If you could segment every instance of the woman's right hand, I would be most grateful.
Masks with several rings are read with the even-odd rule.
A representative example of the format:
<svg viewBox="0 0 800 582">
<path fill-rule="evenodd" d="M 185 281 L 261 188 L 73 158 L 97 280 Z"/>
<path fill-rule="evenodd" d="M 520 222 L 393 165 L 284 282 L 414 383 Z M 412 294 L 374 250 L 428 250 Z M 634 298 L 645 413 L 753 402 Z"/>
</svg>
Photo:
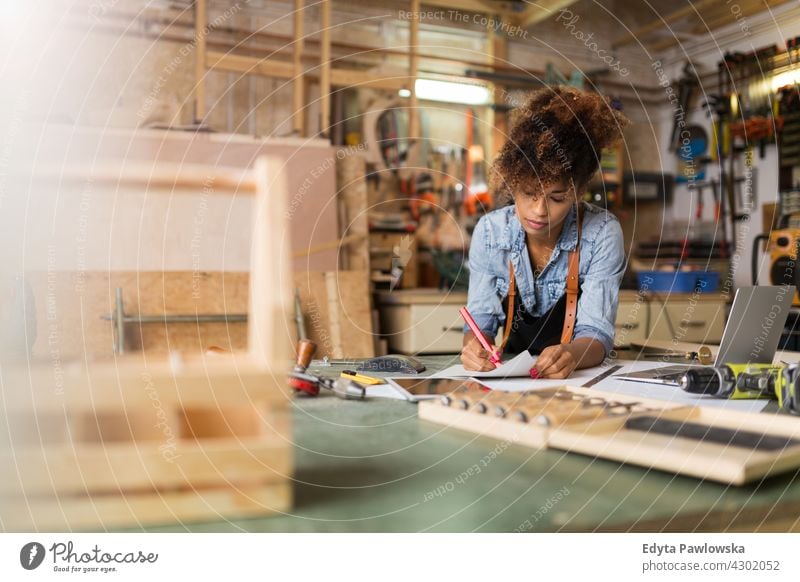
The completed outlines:
<svg viewBox="0 0 800 582">
<path fill-rule="evenodd" d="M 490 361 L 491 354 L 483 348 L 472 332 L 468 332 L 464 338 L 463 345 L 460 357 L 462 364 L 466 370 L 475 371 L 490 371 L 496 368 L 495 364 Z M 492 344 L 493 340 L 489 338 L 489 343 Z"/>
</svg>

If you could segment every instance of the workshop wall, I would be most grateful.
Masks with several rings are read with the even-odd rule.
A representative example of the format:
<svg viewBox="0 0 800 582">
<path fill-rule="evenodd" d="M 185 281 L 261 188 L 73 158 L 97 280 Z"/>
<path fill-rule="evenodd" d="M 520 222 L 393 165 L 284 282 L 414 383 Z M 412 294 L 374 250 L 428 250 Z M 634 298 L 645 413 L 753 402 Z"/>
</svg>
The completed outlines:
<svg viewBox="0 0 800 582">
<path fill-rule="evenodd" d="M 697 47 L 688 42 L 684 47 L 685 51 L 673 51 L 663 59 L 667 76 L 674 81 L 680 77 L 681 70 L 687 58 L 691 59 L 700 71 L 713 72 L 703 79 L 707 83 L 715 83 L 717 63 L 726 51 L 748 53 L 765 46 L 776 45 L 783 47 L 787 39 L 800 35 L 800 10 L 793 6 L 783 6 L 776 9 L 774 14 L 764 13 L 749 19 L 750 36 L 741 34 L 740 24 L 736 23 L 714 32 L 717 42 L 705 41 Z M 753 159 L 754 176 L 753 188 L 757 195 L 757 201 L 752 211 L 749 222 L 743 222 L 737 230 L 739 237 L 734 260 L 734 287 L 751 284 L 752 241 L 754 236 L 762 232 L 762 204 L 778 201 L 778 153 L 774 142 L 767 146 L 764 158 L 760 157 L 756 147 Z M 662 107 L 656 118 L 661 131 L 659 146 L 665 172 L 675 173 L 677 169 L 677 156 L 669 150 L 668 143 L 673 119 L 665 95 Z M 665 210 L 665 222 L 694 221 L 696 199 L 689 201 L 685 186 L 677 185 L 672 203 Z M 692 110 L 687 116 L 687 123 L 695 123 L 704 126 L 710 131 L 710 121 L 702 107 L 703 95 L 699 95 Z M 768 282 L 769 256 L 765 253 L 759 263 L 759 283 Z M 707 190 L 702 220 L 713 220 L 714 205 Z M 744 175 L 744 155 L 739 155 L 736 164 L 736 175 Z M 718 173 L 712 166 L 706 172 L 716 177 Z M 780 18 L 780 28 L 775 28 L 775 18 Z M 713 88 L 706 91 L 713 94 Z"/>
</svg>

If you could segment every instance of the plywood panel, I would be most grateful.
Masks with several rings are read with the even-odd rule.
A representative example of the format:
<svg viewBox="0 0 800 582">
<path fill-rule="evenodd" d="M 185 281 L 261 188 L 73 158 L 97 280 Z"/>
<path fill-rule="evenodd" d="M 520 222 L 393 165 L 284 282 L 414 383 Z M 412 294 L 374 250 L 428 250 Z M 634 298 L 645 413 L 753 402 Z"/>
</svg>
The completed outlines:
<svg viewBox="0 0 800 582">
<path fill-rule="evenodd" d="M 374 356 L 374 335 L 372 321 L 370 287 L 367 271 L 331 271 L 327 272 L 295 272 L 294 277 L 295 286 L 299 291 L 305 317 L 306 330 L 309 336 L 318 345 L 316 357 L 328 356 L 334 358 L 358 358 Z M 296 340 L 296 328 L 293 321 L 287 323 L 287 336 L 293 345 Z"/>
<path fill-rule="evenodd" d="M 126 314 L 244 314 L 248 311 L 248 274 L 227 272 L 76 272 L 32 273 L 29 280 L 35 296 L 37 333 L 33 349 L 35 357 L 65 360 L 86 356 L 96 359 L 113 357 L 113 332 L 111 322 L 101 317 L 114 311 L 115 288 L 122 288 Z M 174 350 L 190 355 L 204 353 L 211 345 L 227 350 L 244 350 L 247 346 L 247 323 L 214 323 L 126 324 L 126 350 L 131 351 L 143 350 L 152 354 L 165 354 Z"/>
<path fill-rule="evenodd" d="M 122 287 L 126 314 L 247 314 L 249 273 L 213 272 L 126 272 L 48 273 L 38 272 L 29 275 L 36 306 L 36 337 L 33 347 L 34 358 L 64 362 L 85 356 L 94 359 L 113 359 L 114 334 L 111 322 L 101 318 L 114 312 L 114 288 Z M 374 355 L 370 289 L 367 271 L 304 272 L 294 274 L 294 284 L 300 291 L 307 331 L 318 346 L 317 356 L 344 357 L 370 357 Z M 205 353 L 212 345 L 227 351 L 244 351 L 247 347 L 247 323 L 162 323 L 126 325 L 126 353 L 145 352 L 156 356 L 178 351 L 189 357 Z M 295 321 L 291 316 L 278 324 L 288 345 L 294 346 L 296 339 Z"/>
</svg>

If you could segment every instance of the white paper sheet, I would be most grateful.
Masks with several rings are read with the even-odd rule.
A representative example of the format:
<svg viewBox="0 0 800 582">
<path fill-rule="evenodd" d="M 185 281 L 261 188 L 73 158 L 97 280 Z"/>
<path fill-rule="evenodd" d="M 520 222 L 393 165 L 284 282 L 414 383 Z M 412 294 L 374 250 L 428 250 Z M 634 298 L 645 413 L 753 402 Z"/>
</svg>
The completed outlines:
<svg viewBox="0 0 800 582">
<path fill-rule="evenodd" d="M 536 361 L 536 356 L 532 356 L 529 352 L 525 351 L 504 363 L 494 370 L 485 372 L 479 372 L 465 369 L 462 365 L 454 365 L 431 376 L 435 378 L 458 378 L 463 377 L 486 378 L 518 378 L 522 377 L 530 379 L 529 374 L 530 370 Z"/>
</svg>

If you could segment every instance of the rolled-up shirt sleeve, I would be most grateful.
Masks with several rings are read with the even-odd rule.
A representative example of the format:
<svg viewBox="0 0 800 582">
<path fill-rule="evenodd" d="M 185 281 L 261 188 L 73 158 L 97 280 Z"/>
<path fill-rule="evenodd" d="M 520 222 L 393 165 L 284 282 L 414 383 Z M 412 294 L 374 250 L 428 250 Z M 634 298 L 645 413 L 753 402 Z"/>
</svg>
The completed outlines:
<svg viewBox="0 0 800 582">
<path fill-rule="evenodd" d="M 490 226 L 486 217 L 482 217 L 475 226 L 471 240 L 468 260 L 469 276 L 469 283 L 467 308 L 478 326 L 484 334 L 494 338 L 504 318 L 501 301 L 497 294 L 497 277 L 491 274 L 491 270 L 489 266 L 491 242 L 491 235 Z M 472 330 L 465 324 L 463 328 L 465 334 Z"/>
<path fill-rule="evenodd" d="M 610 215 L 595 241 L 593 253 L 588 269 L 581 284 L 581 294 L 578 305 L 574 339 L 588 337 L 595 339 L 604 345 L 606 356 L 613 350 L 615 322 L 618 307 L 620 283 L 624 274 L 625 266 L 624 244 L 621 226 L 615 218 Z"/>
</svg>

